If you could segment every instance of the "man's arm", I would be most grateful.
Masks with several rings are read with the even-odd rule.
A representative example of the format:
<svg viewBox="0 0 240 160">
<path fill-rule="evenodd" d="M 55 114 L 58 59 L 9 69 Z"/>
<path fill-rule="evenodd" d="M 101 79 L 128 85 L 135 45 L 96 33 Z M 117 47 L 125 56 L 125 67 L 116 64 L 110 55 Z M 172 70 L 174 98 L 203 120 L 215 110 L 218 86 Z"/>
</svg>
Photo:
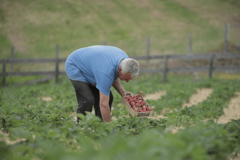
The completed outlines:
<svg viewBox="0 0 240 160">
<path fill-rule="evenodd" d="M 100 96 L 100 102 L 99 102 L 101 114 L 104 122 L 110 122 L 111 120 L 111 114 L 109 106 L 109 96 L 108 96 L 104 94 L 100 91 L 99 90 Z"/>
<path fill-rule="evenodd" d="M 117 91 L 121 96 L 124 96 L 124 93 L 126 93 L 126 91 L 120 82 L 121 81 L 117 78 L 112 85 Z"/>
</svg>

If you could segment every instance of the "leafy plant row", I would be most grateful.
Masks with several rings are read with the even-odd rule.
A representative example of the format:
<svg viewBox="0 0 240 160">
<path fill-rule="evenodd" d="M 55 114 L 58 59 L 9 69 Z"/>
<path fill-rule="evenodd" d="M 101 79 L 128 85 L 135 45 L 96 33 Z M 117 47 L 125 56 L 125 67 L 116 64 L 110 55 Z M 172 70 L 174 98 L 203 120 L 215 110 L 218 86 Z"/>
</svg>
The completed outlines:
<svg viewBox="0 0 240 160">
<path fill-rule="evenodd" d="M 117 119 L 109 123 L 101 123 L 98 118 L 89 112 L 86 117 L 79 115 L 82 120 L 77 125 L 71 112 L 75 112 L 77 104 L 74 90 L 69 81 L 63 77 L 57 85 L 53 82 L 34 85 L 30 86 L 2 88 L 0 98 L 0 119 L 3 121 L 0 124 L 1 129 L 3 133 L 11 132 L 7 138 L 13 141 L 17 141 L 12 145 L 5 144 L 6 135 L 0 134 L 0 159 L 93 159 L 147 159 L 181 159 L 225 159 L 233 153 L 240 153 L 239 146 L 240 125 L 239 120 L 230 122 L 227 124 L 218 124 L 211 121 L 204 123 L 203 120 L 217 118 L 223 114 L 223 108 L 227 107 L 228 102 L 235 92 L 239 91 L 240 85 L 239 81 L 235 80 L 221 80 L 215 79 L 196 82 L 190 81 L 180 81 L 174 77 L 165 84 L 159 83 L 159 76 L 152 76 L 146 75 L 137 79 L 134 82 L 124 83 L 125 89 L 134 93 L 142 90 L 144 94 L 162 90 L 166 90 L 166 95 L 160 100 L 148 100 L 149 105 L 154 106 L 154 111 L 160 114 L 162 110 L 168 108 L 174 112 L 164 114 L 169 118 L 165 119 L 151 119 L 131 117 L 125 107 L 121 104 L 121 97 L 113 90 L 114 102 L 112 112 L 112 116 Z M 204 88 L 206 87 L 215 90 L 208 99 L 198 105 L 182 109 L 182 104 L 188 101 L 189 96 L 194 93 L 197 88 Z M 170 126 L 184 126 L 185 129 L 173 134 L 165 130 Z M 41 100 L 42 96 L 49 96 L 54 99 L 48 102 Z"/>
<path fill-rule="evenodd" d="M 188 124 L 186 125 L 191 125 L 198 121 L 202 120 L 211 119 L 218 119 L 222 114 L 223 116 L 223 109 L 226 108 L 229 103 L 231 98 L 235 96 L 235 93 L 239 91 L 240 85 L 239 81 L 220 80 L 213 80 L 206 83 L 198 84 L 198 87 L 208 87 L 213 89 L 213 93 L 207 99 L 202 102 L 197 104 L 190 107 L 185 107 L 184 109 L 178 108 L 178 110 L 175 110 L 171 113 L 167 113 L 166 116 L 168 116 L 171 122 L 169 123 L 173 124 L 180 125 Z"/>
<path fill-rule="evenodd" d="M 69 159 L 97 159 L 101 160 L 122 159 L 136 159 L 143 160 L 147 158 L 155 160 L 159 159 L 186 160 L 184 159 L 199 160 L 226 159 L 232 155 L 232 153 L 240 153 L 240 120 L 236 120 L 225 124 L 219 124 L 209 121 L 206 123 L 196 123 L 194 127 L 187 127 L 183 130 L 179 130 L 176 134 L 164 131 L 164 127 L 155 127 L 151 129 L 147 126 L 141 133 L 136 135 L 132 134 L 126 136 L 126 132 L 122 133 L 117 127 L 116 123 L 109 123 L 109 124 L 100 122 L 89 113 L 80 125 L 75 126 L 68 124 L 66 124 L 53 130 L 47 125 L 35 127 L 35 132 L 32 132 L 25 128 L 19 127 L 11 130 L 12 134 L 10 137 L 15 138 L 24 138 L 24 141 L 11 145 L 7 145 L 3 142 L 0 142 L 1 156 L 2 159 L 31 159 L 35 158 L 48 160 L 49 159 L 58 159 L 62 160 Z M 131 132 L 138 129 L 134 127 L 130 129 L 124 128 Z M 146 122 L 143 118 L 141 121 L 146 124 Z M 93 131 L 93 127 L 98 130 Z"/>
</svg>

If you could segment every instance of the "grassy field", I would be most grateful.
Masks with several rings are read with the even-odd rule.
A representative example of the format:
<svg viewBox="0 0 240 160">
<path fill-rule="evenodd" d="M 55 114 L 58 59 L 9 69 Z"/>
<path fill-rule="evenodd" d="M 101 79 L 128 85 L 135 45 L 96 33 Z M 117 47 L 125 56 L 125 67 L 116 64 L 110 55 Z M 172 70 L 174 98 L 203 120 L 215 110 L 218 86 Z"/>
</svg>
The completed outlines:
<svg viewBox="0 0 240 160">
<path fill-rule="evenodd" d="M 146 37 L 150 35 L 151 41 L 151 45 L 150 54 L 180 54 L 188 52 L 188 41 L 190 31 L 193 37 L 193 53 L 199 53 L 223 50 L 225 26 L 226 22 L 230 24 L 230 41 L 231 45 L 240 44 L 240 24 L 239 20 L 240 16 L 240 2 L 236 0 L 229 0 L 225 1 L 221 0 L 203 0 L 199 1 L 185 0 L 151 1 L 141 0 L 116 0 L 112 1 L 108 0 L 94 0 L 90 1 L 84 0 L 79 1 L 69 0 L 58 1 L 56 0 L 49 1 L 43 0 L 37 0 L 33 1 L 29 0 L 0 0 L 0 58 L 9 58 L 11 45 L 15 47 L 15 57 L 27 58 L 32 57 L 39 57 L 43 58 L 54 57 L 56 43 L 60 44 L 60 57 L 65 57 L 78 48 L 90 45 L 101 44 L 104 40 L 109 45 L 113 45 L 121 48 L 130 55 L 144 55 L 146 52 Z"/>
</svg>

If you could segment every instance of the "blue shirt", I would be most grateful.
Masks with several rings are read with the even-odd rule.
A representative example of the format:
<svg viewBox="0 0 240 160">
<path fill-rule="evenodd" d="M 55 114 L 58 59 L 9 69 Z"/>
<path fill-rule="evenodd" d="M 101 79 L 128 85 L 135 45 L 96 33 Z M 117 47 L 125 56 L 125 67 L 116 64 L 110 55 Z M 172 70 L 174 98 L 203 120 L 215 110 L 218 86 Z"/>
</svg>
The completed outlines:
<svg viewBox="0 0 240 160">
<path fill-rule="evenodd" d="M 92 46 L 78 49 L 71 53 L 68 57 L 65 64 L 66 72 L 68 77 L 72 80 L 82 81 L 94 86 L 104 94 L 109 96 L 110 94 L 110 89 L 113 83 L 118 77 L 118 68 L 121 61 L 123 59 L 128 57 L 126 53 L 120 49 L 116 47 L 111 46 L 107 46 L 95 45 L 96 46 Z"/>
</svg>

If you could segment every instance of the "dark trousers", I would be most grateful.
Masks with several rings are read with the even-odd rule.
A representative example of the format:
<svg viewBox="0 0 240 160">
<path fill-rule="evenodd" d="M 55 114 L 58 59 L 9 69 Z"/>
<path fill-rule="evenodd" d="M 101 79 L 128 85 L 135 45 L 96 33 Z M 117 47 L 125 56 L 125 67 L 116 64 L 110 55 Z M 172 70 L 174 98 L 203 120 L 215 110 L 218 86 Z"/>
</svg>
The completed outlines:
<svg viewBox="0 0 240 160">
<path fill-rule="evenodd" d="M 92 112 L 92 108 L 94 105 L 95 115 L 98 117 L 102 120 L 102 117 L 99 104 L 100 100 L 99 91 L 95 86 L 92 86 L 84 82 L 72 80 L 70 79 L 71 82 L 75 90 L 76 95 L 78 103 L 77 113 L 81 113 L 85 115 L 86 115 L 85 111 L 90 112 Z M 110 112 L 113 100 L 113 96 L 111 91 L 110 90 L 109 102 Z M 79 122 L 79 116 L 77 119 L 77 122 Z"/>
</svg>

